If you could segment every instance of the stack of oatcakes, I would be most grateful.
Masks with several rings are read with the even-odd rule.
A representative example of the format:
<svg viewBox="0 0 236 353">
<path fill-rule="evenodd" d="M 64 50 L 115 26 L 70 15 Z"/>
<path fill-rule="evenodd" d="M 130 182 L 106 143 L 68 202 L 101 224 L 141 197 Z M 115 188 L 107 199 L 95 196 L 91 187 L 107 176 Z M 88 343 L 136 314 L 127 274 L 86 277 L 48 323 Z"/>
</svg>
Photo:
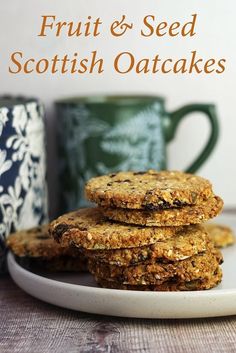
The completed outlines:
<svg viewBox="0 0 236 353">
<path fill-rule="evenodd" d="M 78 210 L 60 217 L 51 223 L 50 232 L 56 241 L 65 248 L 72 245 L 83 249 L 83 254 L 87 257 L 89 270 L 101 286 L 108 288 L 163 291 L 192 290 L 210 289 L 218 284 L 223 276 L 219 265 L 222 263 L 222 256 L 219 250 L 215 248 L 210 236 L 202 223 L 216 216 L 222 209 L 223 201 L 213 193 L 211 183 L 205 179 L 194 175 L 178 172 L 150 170 L 146 172 L 122 172 L 94 178 L 89 181 L 86 186 L 86 195 L 89 200 L 97 203 L 98 207 Z"/>
</svg>

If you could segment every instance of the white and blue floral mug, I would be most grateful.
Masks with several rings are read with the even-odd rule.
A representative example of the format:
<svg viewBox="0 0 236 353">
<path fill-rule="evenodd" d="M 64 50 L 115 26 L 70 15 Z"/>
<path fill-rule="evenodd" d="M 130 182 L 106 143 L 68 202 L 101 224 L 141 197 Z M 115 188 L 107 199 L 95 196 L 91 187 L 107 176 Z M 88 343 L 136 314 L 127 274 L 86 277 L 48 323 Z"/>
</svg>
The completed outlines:
<svg viewBox="0 0 236 353">
<path fill-rule="evenodd" d="M 5 259 L 5 240 L 8 235 L 15 231 L 30 228 L 47 222 L 48 216 L 48 205 L 46 179 L 46 163 L 45 142 L 44 111 L 42 106 L 36 99 L 27 99 L 23 97 L 17 97 L 5 96 L 0 98 L 0 271 L 3 270 Z"/>
</svg>

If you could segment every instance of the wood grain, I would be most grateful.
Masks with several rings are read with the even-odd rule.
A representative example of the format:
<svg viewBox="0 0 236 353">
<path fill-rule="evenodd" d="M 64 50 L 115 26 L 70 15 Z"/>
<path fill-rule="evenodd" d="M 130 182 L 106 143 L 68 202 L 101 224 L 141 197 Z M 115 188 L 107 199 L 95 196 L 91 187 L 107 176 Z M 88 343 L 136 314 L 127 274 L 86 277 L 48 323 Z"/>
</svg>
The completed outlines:
<svg viewBox="0 0 236 353">
<path fill-rule="evenodd" d="M 93 315 L 62 309 L 42 302 L 31 297 L 18 288 L 8 276 L 0 277 L 0 353 L 50 353 L 54 352 L 61 353 L 91 353 L 98 352 L 115 353 L 119 352 L 126 353 L 141 353 L 145 352 L 166 353 L 190 353 L 201 353 L 210 352 L 215 353 L 236 352 L 236 317 L 189 320 L 153 320 L 125 319 Z"/>
</svg>

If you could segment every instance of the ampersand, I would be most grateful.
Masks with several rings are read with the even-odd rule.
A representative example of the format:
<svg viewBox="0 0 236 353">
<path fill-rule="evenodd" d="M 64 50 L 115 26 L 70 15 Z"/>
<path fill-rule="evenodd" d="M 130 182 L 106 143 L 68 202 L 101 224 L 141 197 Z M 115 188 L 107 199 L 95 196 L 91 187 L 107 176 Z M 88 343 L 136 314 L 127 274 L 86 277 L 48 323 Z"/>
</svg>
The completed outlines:
<svg viewBox="0 0 236 353">
<path fill-rule="evenodd" d="M 132 29 L 133 27 L 133 23 L 129 24 L 125 22 L 126 17 L 127 16 L 123 15 L 121 21 L 119 21 L 117 20 L 112 23 L 111 28 L 111 34 L 114 36 L 118 37 L 123 35 L 128 29 Z"/>
</svg>

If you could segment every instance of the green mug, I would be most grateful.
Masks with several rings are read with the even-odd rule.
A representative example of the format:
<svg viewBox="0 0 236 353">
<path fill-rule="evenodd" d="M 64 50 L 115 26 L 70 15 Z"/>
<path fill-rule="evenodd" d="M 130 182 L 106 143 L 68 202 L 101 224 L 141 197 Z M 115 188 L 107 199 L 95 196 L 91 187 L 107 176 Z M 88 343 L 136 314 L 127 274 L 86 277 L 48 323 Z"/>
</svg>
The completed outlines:
<svg viewBox="0 0 236 353">
<path fill-rule="evenodd" d="M 193 104 L 187 105 L 171 113 L 166 111 L 164 99 L 154 96 L 96 96 L 94 97 L 80 97 L 61 100 L 56 102 L 58 120 L 57 121 L 58 131 L 60 179 L 61 205 L 60 212 L 66 212 L 85 205 L 83 188 L 86 181 L 91 177 L 123 170 L 142 170 L 153 169 L 162 170 L 167 168 L 166 145 L 174 138 L 178 125 L 184 117 L 193 112 L 203 112 L 209 120 L 211 128 L 210 136 L 204 148 L 199 155 L 187 169 L 187 172 L 194 173 L 205 161 L 212 151 L 217 141 L 219 130 L 215 106 L 210 104 Z"/>
</svg>

